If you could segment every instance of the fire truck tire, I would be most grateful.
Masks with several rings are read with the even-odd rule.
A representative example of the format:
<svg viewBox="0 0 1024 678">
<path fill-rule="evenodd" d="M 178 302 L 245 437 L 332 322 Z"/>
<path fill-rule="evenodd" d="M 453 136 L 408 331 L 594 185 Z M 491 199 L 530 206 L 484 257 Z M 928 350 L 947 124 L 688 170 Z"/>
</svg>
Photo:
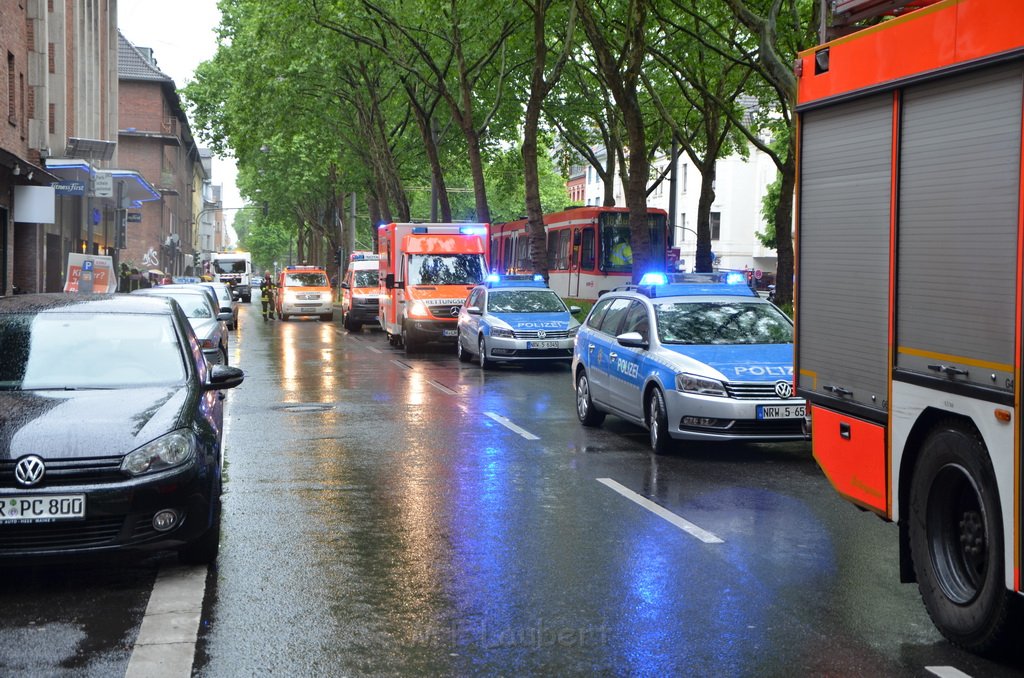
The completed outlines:
<svg viewBox="0 0 1024 678">
<path fill-rule="evenodd" d="M 327 313 L 325 314 L 321 314 L 319 318 L 321 322 L 329 322 L 333 321 L 333 313 Z"/>
<path fill-rule="evenodd" d="M 589 379 L 585 370 L 580 370 L 576 378 L 576 407 L 578 418 L 582 425 L 586 427 L 596 427 L 601 425 L 605 418 L 605 413 L 599 410 L 592 401 L 590 393 Z"/>
<path fill-rule="evenodd" d="M 668 430 L 667 409 L 662 391 L 656 387 L 651 390 L 648 402 L 648 423 L 651 449 L 655 454 L 660 455 L 668 453 L 673 445 Z"/>
<path fill-rule="evenodd" d="M 1005 587 L 1003 529 L 995 475 L 984 444 L 979 435 L 955 422 L 949 421 L 940 424 L 926 439 L 911 482 L 909 514 L 909 545 L 922 599 L 934 624 L 949 641 L 973 652 L 984 654 L 1000 650 L 1007 639 L 1018 611 L 1018 602 Z"/>
</svg>

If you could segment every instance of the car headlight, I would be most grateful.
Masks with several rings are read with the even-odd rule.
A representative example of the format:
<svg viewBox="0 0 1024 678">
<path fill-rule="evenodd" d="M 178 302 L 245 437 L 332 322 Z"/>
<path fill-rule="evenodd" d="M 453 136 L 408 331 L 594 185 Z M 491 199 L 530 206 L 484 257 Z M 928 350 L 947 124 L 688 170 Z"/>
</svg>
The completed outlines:
<svg viewBox="0 0 1024 678">
<path fill-rule="evenodd" d="M 121 465 L 121 470 L 135 476 L 163 470 L 184 464 L 192 459 L 195 454 L 195 437 L 190 431 L 178 430 L 165 435 L 141 447 L 126 455 Z"/>
<path fill-rule="evenodd" d="M 568 329 L 567 336 L 568 338 L 572 338 L 576 336 L 578 332 L 579 328 L 579 326 L 573 326 Z"/>
<path fill-rule="evenodd" d="M 497 327 L 492 327 L 491 330 L 490 335 L 495 338 L 514 338 L 514 332 L 510 329 L 503 328 Z"/>
<path fill-rule="evenodd" d="M 411 303 L 408 313 L 410 317 L 418 317 L 422 318 L 429 317 L 429 309 L 423 301 L 418 300 Z"/>
<path fill-rule="evenodd" d="M 724 384 L 717 380 L 706 378 L 684 373 L 676 375 L 676 387 L 679 391 L 701 395 L 726 397 L 728 396 Z"/>
</svg>

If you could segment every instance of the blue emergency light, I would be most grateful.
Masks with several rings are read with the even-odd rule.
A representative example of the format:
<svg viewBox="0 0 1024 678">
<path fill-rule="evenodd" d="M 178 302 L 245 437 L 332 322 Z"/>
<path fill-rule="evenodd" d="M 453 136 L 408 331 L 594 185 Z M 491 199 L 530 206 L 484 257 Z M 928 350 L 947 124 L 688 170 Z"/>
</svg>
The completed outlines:
<svg viewBox="0 0 1024 678">
<path fill-rule="evenodd" d="M 746 276 L 739 272 L 681 273 L 670 275 L 660 272 L 650 272 L 643 275 L 636 291 L 649 297 L 720 295 L 737 296 L 758 296 L 756 292 L 746 285 Z"/>
<path fill-rule="evenodd" d="M 515 274 L 501 275 L 493 273 L 486 276 L 485 283 L 488 288 L 505 287 L 515 287 L 548 288 L 542 275 L 538 274 Z"/>
<path fill-rule="evenodd" d="M 487 236 L 487 227 L 483 225 L 475 225 L 473 226 L 461 226 L 459 230 L 460 233 L 466 235 L 472 235 Z"/>
<path fill-rule="evenodd" d="M 417 226 L 412 228 L 411 233 L 414 234 L 427 234 L 429 231 L 427 227 L 423 226 Z"/>
</svg>

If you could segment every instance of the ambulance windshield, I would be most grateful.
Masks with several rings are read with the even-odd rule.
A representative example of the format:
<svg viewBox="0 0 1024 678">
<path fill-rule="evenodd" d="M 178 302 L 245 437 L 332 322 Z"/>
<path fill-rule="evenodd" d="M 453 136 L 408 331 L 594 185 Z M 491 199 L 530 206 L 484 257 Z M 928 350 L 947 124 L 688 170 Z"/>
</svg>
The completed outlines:
<svg viewBox="0 0 1024 678">
<path fill-rule="evenodd" d="M 407 285 L 476 285 L 483 281 L 485 270 L 483 254 L 432 254 L 430 255 L 409 255 Z"/>
</svg>

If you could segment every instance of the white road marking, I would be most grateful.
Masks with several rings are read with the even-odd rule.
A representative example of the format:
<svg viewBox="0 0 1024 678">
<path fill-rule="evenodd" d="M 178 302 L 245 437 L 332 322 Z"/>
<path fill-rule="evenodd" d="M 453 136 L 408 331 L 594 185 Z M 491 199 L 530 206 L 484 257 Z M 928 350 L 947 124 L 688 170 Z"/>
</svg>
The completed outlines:
<svg viewBox="0 0 1024 678">
<path fill-rule="evenodd" d="M 384 353 L 383 352 L 382 350 L 376 347 L 372 346 L 368 346 L 367 348 L 371 351 L 380 354 Z"/>
<path fill-rule="evenodd" d="M 947 666 L 933 666 L 925 668 L 927 671 L 941 678 L 971 678 L 970 675 L 963 672 L 953 667 Z"/>
<path fill-rule="evenodd" d="M 427 383 L 443 393 L 450 395 L 457 395 L 459 394 L 455 391 L 434 380 L 428 380 Z"/>
<path fill-rule="evenodd" d="M 396 359 L 391 360 L 391 362 L 396 365 L 403 369 L 409 370 L 413 369 L 411 365 L 407 364 Z"/>
<path fill-rule="evenodd" d="M 539 437 L 514 424 L 507 418 L 492 412 L 485 412 L 484 414 L 488 417 L 528 440 L 539 440 Z"/>
<path fill-rule="evenodd" d="M 638 494 L 609 478 L 597 478 L 596 480 L 618 493 L 705 543 L 713 544 L 724 543 L 724 540 L 677 515 L 652 501 Z"/>
<path fill-rule="evenodd" d="M 191 675 L 201 615 L 207 575 L 207 566 L 162 568 L 156 579 L 126 672 L 126 678 L 177 677 L 187 678 Z"/>
</svg>

